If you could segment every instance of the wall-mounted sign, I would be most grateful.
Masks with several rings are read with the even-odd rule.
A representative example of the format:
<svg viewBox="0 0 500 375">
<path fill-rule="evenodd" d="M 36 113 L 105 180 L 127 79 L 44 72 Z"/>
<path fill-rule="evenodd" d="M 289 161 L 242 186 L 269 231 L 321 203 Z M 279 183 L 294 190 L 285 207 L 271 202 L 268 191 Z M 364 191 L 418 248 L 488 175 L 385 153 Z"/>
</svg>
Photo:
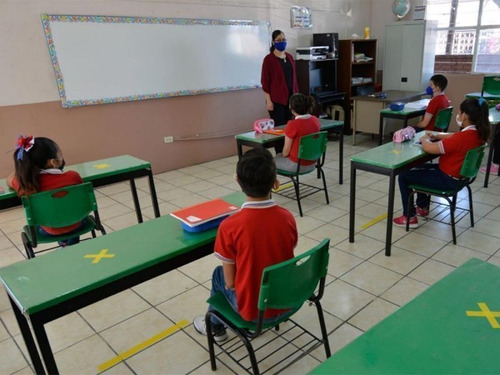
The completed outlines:
<svg viewBox="0 0 500 375">
<path fill-rule="evenodd" d="M 290 11 L 291 28 L 312 28 L 311 12 L 310 8 L 301 6 L 291 6 Z"/>
</svg>

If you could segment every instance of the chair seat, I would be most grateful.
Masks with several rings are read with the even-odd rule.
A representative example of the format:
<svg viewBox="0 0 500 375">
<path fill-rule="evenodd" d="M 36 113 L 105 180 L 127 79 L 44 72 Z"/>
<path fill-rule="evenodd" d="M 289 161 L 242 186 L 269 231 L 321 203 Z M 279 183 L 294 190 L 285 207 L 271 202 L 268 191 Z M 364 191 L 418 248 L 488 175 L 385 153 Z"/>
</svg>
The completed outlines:
<svg viewBox="0 0 500 375">
<path fill-rule="evenodd" d="M 257 328 L 257 322 L 248 321 L 244 319 L 234 310 L 225 297 L 220 291 L 206 301 L 218 311 L 224 315 L 227 319 L 239 329 L 246 329 L 254 332 Z M 263 330 L 265 330 L 274 327 L 281 322 L 287 319 L 299 309 L 292 309 L 287 313 L 282 316 L 279 320 L 268 323 L 264 322 L 262 326 Z"/>
<path fill-rule="evenodd" d="M 96 229 L 97 225 L 95 220 L 92 215 L 87 216 L 85 224 L 80 230 L 66 234 L 61 234 L 48 236 L 43 234 L 38 230 L 40 226 L 37 226 L 36 231 L 36 237 L 37 243 L 50 243 L 56 241 L 62 241 L 85 234 L 95 229 Z M 25 233 L 30 241 L 34 241 L 31 237 L 31 232 L 28 225 L 25 225 L 23 228 L 24 233 Z"/>
<path fill-rule="evenodd" d="M 429 187 L 421 185 L 410 185 L 409 188 L 419 191 L 424 192 L 428 192 L 431 194 L 440 195 L 453 196 L 455 193 L 455 189 L 449 190 L 445 190 L 429 188 Z"/>
<path fill-rule="evenodd" d="M 310 173 L 314 171 L 317 168 L 311 168 L 313 169 L 303 171 L 299 171 L 297 174 L 297 171 L 293 171 L 293 172 L 285 170 L 279 169 L 277 169 L 277 174 L 286 176 L 297 175 L 305 175 Z"/>
</svg>

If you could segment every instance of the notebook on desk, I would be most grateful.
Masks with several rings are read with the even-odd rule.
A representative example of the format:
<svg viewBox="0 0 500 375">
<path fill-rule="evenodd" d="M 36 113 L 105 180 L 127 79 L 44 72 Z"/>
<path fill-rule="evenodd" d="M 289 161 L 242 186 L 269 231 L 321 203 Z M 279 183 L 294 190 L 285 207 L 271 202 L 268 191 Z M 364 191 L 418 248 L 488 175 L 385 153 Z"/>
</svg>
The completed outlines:
<svg viewBox="0 0 500 375">
<path fill-rule="evenodd" d="M 406 109 L 424 109 L 427 107 L 430 100 L 431 99 L 422 99 L 417 101 L 406 103 L 405 106 Z"/>
<path fill-rule="evenodd" d="M 263 133 L 268 134 L 277 135 L 281 135 L 285 134 L 285 129 L 267 129 L 263 131 Z"/>
<path fill-rule="evenodd" d="M 171 213 L 172 216 L 180 220 L 189 227 L 196 227 L 213 220 L 236 213 L 240 208 L 219 198 L 206 202 L 188 207 Z"/>
</svg>

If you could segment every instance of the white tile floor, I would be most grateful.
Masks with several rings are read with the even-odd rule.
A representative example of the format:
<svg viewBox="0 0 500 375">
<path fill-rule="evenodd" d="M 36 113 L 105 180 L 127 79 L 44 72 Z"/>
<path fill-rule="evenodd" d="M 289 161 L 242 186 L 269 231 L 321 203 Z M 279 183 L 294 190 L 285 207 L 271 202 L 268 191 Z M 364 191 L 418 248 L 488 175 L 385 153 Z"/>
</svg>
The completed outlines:
<svg viewBox="0 0 500 375">
<path fill-rule="evenodd" d="M 468 217 L 458 224 L 458 245 L 451 244 L 451 227 L 434 222 L 426 222 L 419 228 L 408 233 L 399 228 L 394 228 L 392 257 L 384 257 L 385 220 L 363 229 L 363 225 L 386 212 L 388 181 L 386 177 L 358 171 L 356 213 L 356 242 L 348 242 L 349 156 L 377 144 L 368 137 L 358 136 L 358 144 L 352 147 L 350 137 L 345 138 L 344 185 L 338 185 L 338 141 L 329 141 L 326 169 L 331 203 L 327 207 L 321 192 L 304 200 L 304 218 L 299 217 L 296 202 L 274 195 L 276 200 L 295 214 L 300 235 L 297 253 L 307 250 L 325 237 L 331 238 L 329 274 L 323 302 L 331 347 L 335 352 L 473 256 L 500 265 L 500 178 L 492 176 L 488 189 L 482 187 L 484 176 L 480 175 L 473 187 L 474 193 L 476 227 L 469 228 Z M 108 374 L 206 374 L 211 372 L 205 338 L 196 333 L 192 325 L 193 318 L 205 311 L 212 269 L 219 263 L 209 256 L 48 324 L 47 330 L 61 374 L 92 374 L 102 372 Z M 233 178 L 237 158 L 235 156 L 156 175 L 155 180 L 162 214 L 239 190 Z M 0 293 L 0 374 L 32 374 L 28 356 L 2 285 Z M 102 219 L 109 232 L 137 224 L 128 185 L 122 183 L 98 189 L 97 196 Z M 19 233 L 24 221 L 22 209 L 0 211 L 0 267 L 25 260 Z M 186 320 L 188 325 L 105 371 L 99 366 L 163 331 Z M 304 374 L 325 359 L 324 351 L 320 347 L 310 355 L 292 366 L 285 373 Z M 138 181 L 139 194 L 146 220 L 154 217 L 146 179 Z M 313 308 L 304 307 L 298 315 L 298 320 L 317 332 Z M 228 360 L 218 364 L 217 374 L 240 373 L 240 369 Z M 398 194 L 395 206 L 398 215 L 401 207 Z"/>
</svg>

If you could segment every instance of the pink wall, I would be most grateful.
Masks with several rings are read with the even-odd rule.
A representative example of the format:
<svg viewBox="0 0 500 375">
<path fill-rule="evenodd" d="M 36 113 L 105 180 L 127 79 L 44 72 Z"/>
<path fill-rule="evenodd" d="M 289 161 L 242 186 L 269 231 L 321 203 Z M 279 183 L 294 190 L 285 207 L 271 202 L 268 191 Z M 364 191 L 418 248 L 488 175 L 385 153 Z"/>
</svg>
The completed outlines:
<svg viewBox="0 0 500 375">
<path fill-rule="evenodd" d="M 19 134 L 30 134 L 52 138 L 61 146 L 67 163 L 72 164 L 123 154 L 129 154 L 151 162 L 154 172 L 156 173 L 236 154 L 236 146 L 234 134 L 252 130 L 254 120 L 267 116 L 262 89 L 255 89 L 214 94 L 81 107 L 63 110 L 59 101 L 0 107 L 0 148 L 6 157 L 0 157 L 0 178 L 6 176 L 13 168 L 12 157 L 4 153 L 14 149 L 16 138 Z M 180 137 L 191 137 L 197 135 L 211 137 L 204 140 L 176 140 L 172 143 L 165 144 L 163 138 L 167 136 Z"/>
</svg>

